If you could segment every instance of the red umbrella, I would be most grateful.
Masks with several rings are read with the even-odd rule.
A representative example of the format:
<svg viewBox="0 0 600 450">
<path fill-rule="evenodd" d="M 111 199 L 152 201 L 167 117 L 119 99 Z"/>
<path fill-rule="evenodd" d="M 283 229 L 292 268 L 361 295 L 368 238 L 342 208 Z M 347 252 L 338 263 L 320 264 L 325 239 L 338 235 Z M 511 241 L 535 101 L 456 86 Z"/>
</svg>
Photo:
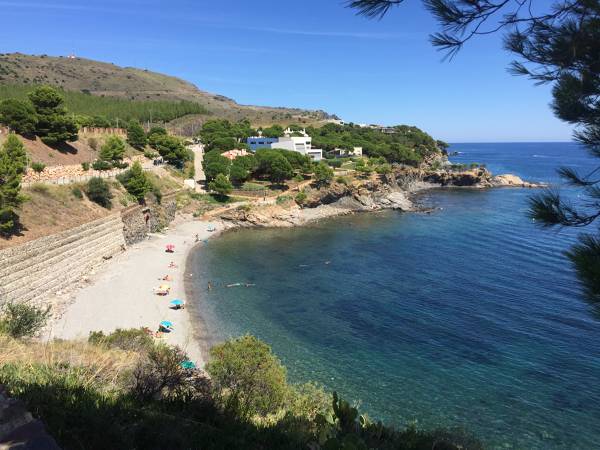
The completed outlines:
<svg viewBox="0 0 600 450">
<path fill-rule="evenodd" d="M 172 244 L 168 244 L 167 246 L 166 244 L 166 251 L 169 252 L 173 252 L 175 248 L 176 247 Z"/>
</svg>

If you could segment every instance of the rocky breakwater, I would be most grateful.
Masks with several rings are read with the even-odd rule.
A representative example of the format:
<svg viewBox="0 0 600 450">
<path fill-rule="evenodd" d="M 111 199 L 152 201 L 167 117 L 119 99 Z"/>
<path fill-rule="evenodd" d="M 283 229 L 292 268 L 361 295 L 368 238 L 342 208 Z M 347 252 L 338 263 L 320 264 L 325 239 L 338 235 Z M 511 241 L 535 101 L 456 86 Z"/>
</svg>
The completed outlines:
<svg viewBox="0 0 600 450">
<path fill-rule="evenodd" d="M 462 187 L 479 188 L 510 187 L 535 188 L 546 186 L 544 184 L 525 181 L 516 175 L 506 174 L 498 175 L 494 176 L 491 172 L 484 168 L 475 168 L 475 169 L 460 171 L 439 170 L 433 171 L 426 171 L 423 175 L 423 181 L 444 187 Z"/>
<path fill-rule="evenodd" d="M 261 206 L 244 205 L 224 213 L 220 217 L 227 228 L 240 227 L 289 227 L 298 226 L 329 217 L 351 214 L 356 212 L 375 211 L 385 209 L 393 209 L 405 211 L 414 210 L 414 206 L 407 196 L 407 192 L 403 191 L 389 183 L 387 179 L 373 178 L 346 184 L 333 182 L 329 185 L 320 187 L 314 186 L 308 187 L 303 192 L 307 196 L 303 199 L 295 198 L 291 195 L 282 194 L 275 205 Z"/>
</svg>

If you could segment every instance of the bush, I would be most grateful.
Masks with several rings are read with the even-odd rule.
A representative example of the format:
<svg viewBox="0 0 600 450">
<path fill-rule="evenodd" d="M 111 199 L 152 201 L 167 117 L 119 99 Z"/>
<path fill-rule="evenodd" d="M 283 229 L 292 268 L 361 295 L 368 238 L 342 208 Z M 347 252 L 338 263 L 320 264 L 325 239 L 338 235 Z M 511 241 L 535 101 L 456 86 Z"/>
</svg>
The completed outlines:
<svg viewBox="0 0 600 450">
<path fill-rule="evenodd" d="M 249 418 L 257 414 L 264 415 L 275 412 L 282 406 L 287 392 L 286 371 L 280 361 L 272 352 L 270 347 L 253 336 L 247 335 L 213 347 L 210 351 L 210 359 L 206 366 L 206 370 L 212 380 L 216 398 L 220 401 L 226 410 L 234 413 L 243 418 Z"/>
<path fill-rule="evenodd" d="M 139 150 L 143 149 L 147 143 L 147 138 L 145 134 L 144 130 L 138 121 L 132 121 L 128 124 L 127 131 L 127 140 L 130 145 L 135 148 Z"/>
<path fill-rule="evenodd" d="M 84 171 L 88 171 L 90 168 L 90 163 L 88 162 L 85 162 L 81 163 L 82 168 Z"/>
<path fill-rule="evenodd" d="M 0 315 L 0 332 L 8 335 L 14 338 L 31 337 L 38 333 L 45 325 L 50 314 L 50 307 L 43 309 L 23 303 L 17 303 L 7 302 L 2 308 Z"/>
<path fill-rule="evenodd" d="M 45 169 L 46 165 L 40 162 L 33 162 L 31 165 L 31 167 L 35 172 L 40 173 Z"/>
<path fill-rule="evenodd" d="M 341 167 L 343 161 L 339 159 L 326 159 L 325 161 L 330 167 L 339 168 Z"/>
<path fill-rule="evenodd" d="M 93 137 L 89 137 L 87 141 L 89 146 L 94 150 L 97 151 L 98 149 L 99 144 L 97 138 Z"/>
<path fill-rule="evenodd" d="M 305 192 L 304 191 L 300 191 L 295 197 L 295 201 L 300 205 L 303 205 L 307 198 L 307 196 Z"/>
<path fill-rule="evenodd" d="M 112 169 L 114 167 L 113 166 L 110 162 L 101 160 L 97 160 L 92 163 L 92 168 L 95 170 L 103 171 Z"/>
<path fill-rule="evenodd" d="M 80 188 L 76 186 L 72 188 L 71 191 L 74 196 L 79 199 L 83 199 L 83 194 Z"/>
<path fill-rule="evenodd" d="M 131 388 L 133 395 L 140 400 L 147 400 L 158 397 L 168 397 L 183 387 L 187 375 L 180 365 L 189 358 L 180 348 L 163 345 L 158 345 L 151 348 L 142 362 L 135 370 L 133 374 L 133 382 Z"/>
<path fill-rule="evenodd" d="M 298 174 L 293 177 L 293 181 L 297 182 L 301 182 L 304 181 L 304 177 L 302 175 Z"/>
<path fill-rule="evenodd" d="M 112 205 L 111 201 L 113 197 L 109 186 L 103 179 L 98 177 L 93 177 L 95 178 L 90 179 L 87 185 L 87 195 L 90 200 L 108 209 L 111 209 Z"/>
<path fill-rule="evenodd" d="M 346 185 L 350 184 L 349 183 L 348 179 L 342 176 L 336 178 L 336 182 L 340 184 Z"/>
<path fill-rule="evenodd" d="M 148 333 L 146 329 L 141 328 L 137 329 L 117 329 L 113 332 L 107 335 L 106 335 L 101 331 L 95 332 L 91 332 L 87 341 L 93 344 L 103 346 L 109 348 L 118 348 L 123 350 L 141 352 L 148 351 L 154 347 L 154 343 L 153 339 Z"/>
<path fill-rule="evenodd" d="M 157 152 L 153 150 L 145 150 L 144 152 L 144 156 L 149 159 L 155 159 L 159 156 L 158 152 Z"/>
<path fill-rule="evenodd" d="M 326 164 L 321 162 L 315 165 L 314 172 L 314 176 L 315 180 L 318 185 L 324 185 L 329 184 L 333 180 L 334 174 L 333 170 Z"/>
</svg>

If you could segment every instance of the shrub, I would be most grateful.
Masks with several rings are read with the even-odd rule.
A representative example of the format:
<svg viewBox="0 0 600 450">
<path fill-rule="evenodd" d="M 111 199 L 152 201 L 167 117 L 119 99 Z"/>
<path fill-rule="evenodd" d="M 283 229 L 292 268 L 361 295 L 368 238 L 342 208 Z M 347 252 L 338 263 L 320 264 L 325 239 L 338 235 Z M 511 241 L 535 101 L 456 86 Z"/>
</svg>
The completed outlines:
<svg viewBox="0 0 600 450">
<path fill-rule="evenodd" d="M 72 188 L 71 191 L 74 196 L 79 199 L 83 199 L 83 194 L 80 188 L 76 186 Z"/>
<path fill-rule="evenodd" d="M 304 177 L 302 175 L 298 174 L 293 177 L 293 181 L 300 182 L 304 181 Z"/>
<path fill-rule="evenodd" d="M 276 203 L 277 205 L 281 205 L 286 203 L 292 200 L 292 197 L 288 195 L 281 195 L 276 198 Z"/>
<path fill-rule="evenodd" d="M 344 185 L 348 185 L 349 183 L 348 179 L 342 176 L 336 178 L 336 182 Z"/>
<path fill-rule="evenodd" d="M 134 351 L 141 352 L 148 351 L 154 347 L 154 343 L 153 339 L 148 333 L 146 329 L 141 328 L 137 329 L 117 329 L 110 334 L 106 335 L 101 331 L 90 333 L 88 340 L 91 344 L 104 346 L 108 348 L 117 348 L 128 351 Z"/>
<path fill-rule="evenodd" d="M 163 345 L 158 345 L 151 348 L 147 355 L 133 373 L 133 382 L 131 387 L 131 391 L 135 397 L 141 400 L 147 400 L 158 397 L 167 397 L 182 387 L 186 378 L 186 372 L 182 369 L 181 364 L 188 359 L 186 354 L 180 348 Z"/>
<path fill-rule="evenodd" d="M 31 337 L 38 333 L 45 325 L 50 314 L 50 307 L 43 309 L 23 303 L 16 303 L 8 302 L 2 308 L 0 315 L 0 332 L 9 335 L 14 338 Z"/>
<path fill-rule="evenodd" d="M 84 171 L 88 171 L 90 168 L 90 163 L 88 162 L 85 162 L 81 163 L 82 168 Z"/>
<path fill-rule="evenodd" d="M 153 150 L 145 150 L 144 152 L 144 156 L 149 159 L 155 159 L 159 156 L 158 152 L 157 152 Z"/>
<path fill-rule="evenodd" d="M 314 170 L 314 176 L 315 180 L 318 185 L 324 185 L 329 184 L 333 180 L 334 174 L 333 170 L 326 164 L 321 162 L 315 165 Z"/>
<path fill-rule="evenodd" d="M 99 144 L 97 139 L 94 137 L 90 137 L 87 141 L 89 146 L 94 150 L 97 151 L 98 149 Z"/>
<path fill-rule="evenodd" d="M 31 167 L 35 172 L 40 173 L 45 169 L 46 165 L 40 162 L 33 162 L 31 165 Z"/>
<path fill-rule="evenodd" d="M 304 191 L 300 191 L 295 197 L 295 201 L 300 205 L 303 205 L 307 198 L 307 196 L 305 192 Z"/>
<path fill-rule="evenodd" d="M 210 359 L 206 366 L 206 370 L 212 380 L 216 398 L 220 401 L 226 410 L 236 413 L 240 418 L 248 418 L 257 414 L 265 415 L 277 411 L 283 404 L 287 390 L 286 371 L 280 361 L 272 352 L 270 347 L 253 336 L 247 335 L 213 347 L 210 351 Z"/>
<path fill-rule="evenodd" d="M 342 163 L 342 160 L 336 159 L 326 159 L 325 162 L 331 167 L 337 168 L 341 167 Z"/>
<path fill-rule="evenodd" d="M 97 160 L 92 163 L 92 168 L 95 170 L 103 171 L 112 169 L 113 166 L 110 162 L 101 160 Z"/>
<path fill-rule="evenodd" d="M 111 201 L 113 197 L 109 186 L 103 179 L 98 177 L 93 177 L 95 178 L 90 179 L 87 185 L 87 195 L 90 200 L 108 209 L 111 209 L 112 205 Z"/>
</svg>

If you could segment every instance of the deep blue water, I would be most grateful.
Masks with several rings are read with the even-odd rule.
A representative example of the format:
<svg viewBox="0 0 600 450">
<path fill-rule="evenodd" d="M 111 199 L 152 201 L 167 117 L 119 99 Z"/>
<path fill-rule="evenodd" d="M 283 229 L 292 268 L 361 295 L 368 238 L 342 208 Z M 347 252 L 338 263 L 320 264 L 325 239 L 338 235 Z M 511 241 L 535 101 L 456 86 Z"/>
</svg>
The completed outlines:
<svg viewBox="0 0 600 450">
<path fill-rule="evenodd" d="M 253 230 L 231 233 L 200 248 L 193 258 L 201 281 L 197 300 L 210 332 L 221 338 L 250 332 L 269 342 L 288 368 L 294 381 L 316 380 L 359 403 L 370 416 L 400 425 L 415 419 L 422 426 L 465 426 L 493 448 L 546 449 L 600 449 L 600 313 L 581 295 L 577 280 L 562 251 L 576 240 L 574 231 L 542 231 L 526 216 L 527 200 L 533 191 L 522 189 L 430 191 L 421 201 L 439 208 L 432 214 L 375 213 L 329 220 L 310 227 L 287 230 Z M 452 161 L 485 163 L 494 173 L 511 172 L 530 180 L 556 182 L 555 168 L 565 163 L 583 170 L 593 167 L 595 161 L 574 144 L 526 144 L 454 144 L 451 149 L 463 152 Z M 223 285 L 239 282 L 254 283 L 254 287 L 227 288 Z M 216 287 L 207 295 L 205 280 L 211 280 Z"/>
</svg>

